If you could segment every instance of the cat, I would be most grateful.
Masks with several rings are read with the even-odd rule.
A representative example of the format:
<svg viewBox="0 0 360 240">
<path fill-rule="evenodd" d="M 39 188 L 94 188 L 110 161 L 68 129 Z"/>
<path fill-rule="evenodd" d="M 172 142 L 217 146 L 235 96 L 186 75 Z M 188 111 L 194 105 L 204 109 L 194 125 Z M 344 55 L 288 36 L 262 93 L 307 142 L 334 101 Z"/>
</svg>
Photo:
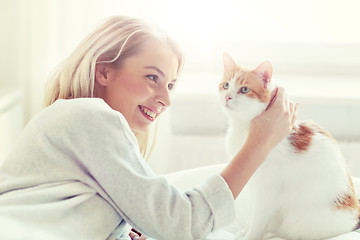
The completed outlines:
<svg viewBox="0 0 360 240">
<path fill-rule="evenodd" d="M 359 227 L 360 206 L 355 194 L 354 188 L 339 147 L 334 139 L 329 133 L 313 122 L 298 120 L 290 134 L 273 150 L 251 178 L 245 188 L 249 199 L 249 215 L 246 219 L 247 225 L 244 236 L 239 235 L 237 239 L 252 240 L 260 240 L 267 236 L 278 237 L 290 240 L 295 240 L 325 239 L 349 232 Z M 229 153 L 233 156 L 239 151 L 245 142 L 247 137 L 251 120 L 268 108 L 274 85 L 271 80 L 273 69 L 270 62 L 264 62 L 252 70 L 241 67 L 225 52 L 223 58 L 224 70 L 223 78 L 219 86 L 219 93 L 222 107 L 229 120 L 229 126 L 226 138 L 226 146 Z"/>
</svg>

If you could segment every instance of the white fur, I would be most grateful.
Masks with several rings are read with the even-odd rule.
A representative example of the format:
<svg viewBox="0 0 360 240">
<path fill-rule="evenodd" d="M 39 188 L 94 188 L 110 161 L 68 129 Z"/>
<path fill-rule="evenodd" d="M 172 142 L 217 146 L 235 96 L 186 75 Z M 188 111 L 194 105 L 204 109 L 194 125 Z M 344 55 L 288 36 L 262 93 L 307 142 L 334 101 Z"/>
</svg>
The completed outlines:
<svg viewBox="0 0 360 240">
<path fill-rule="evenodd" d="M 307 239 L 322 239 L 336 236 L 353 230 L 357 226 L 359 213 L 354 211 L 337 209 L 334 203 L 338 197 L 351 192 L 349 185 L 349 179 L 343 157 L 335 141 L 320 133 L 316 133 L 313 137 L 309 150 L 297 153 L 288 138 L 284 139 L 271 153 L 266 160 L 254 174 L 239 198 L 246 197 L 250 198 L 249 214 L 247 218 L 240 217 L 242 222 L 247 222 L 246 235 L 238 239 L 253 240 L 266 239 L 269 235 L 290 240 Z M 229 118 L 229 125 L 226 144 L 230 154 L 234 156 L 244 144 L 247 136 L 251 119 L 258 115 L 266 108 L 266 104 L 240 94 L 236 94 L 237 90 L 231 81 L 228 90 L 220 92 L 221 102 L 224 109 Z M 226 104 L 225 94 L 232 94 L 232 99 Z M 240 199 L 238 205 L 242 205 Z"/>
</svg>

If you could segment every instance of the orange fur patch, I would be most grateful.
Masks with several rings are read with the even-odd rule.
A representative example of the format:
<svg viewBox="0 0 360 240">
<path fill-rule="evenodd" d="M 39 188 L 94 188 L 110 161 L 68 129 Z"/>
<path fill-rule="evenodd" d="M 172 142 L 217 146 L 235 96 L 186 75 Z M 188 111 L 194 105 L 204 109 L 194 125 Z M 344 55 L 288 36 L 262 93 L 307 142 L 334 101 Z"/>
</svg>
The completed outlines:
<svg viewBox="0 0 360 240">
<path fill-rule="evenodd" d="M 329 132 L 322 128 L 318 125 L 314 123 L 313 122 L 313 126 L 317 129 L 318 133 L 319 133 L 331 139 L 335 140 L 333 137 Z"/>
<path fill-rule="evenodd" d="M 354 209 L 354 205 L 355 207 L 356 203 L 358 203 L 356 198 L 352 195 L 348 194 L 344 194 L 343 196 L 339 197 L 338 198 L 335 203 L 337 208 L 340 209 Z"/>
<path fill-rule="evenodd" d="M 253 98 L 255 98 L 262 102 L 267 103 L 271 102 L 270 101 L 270 95 L 268 91 L 263 91 L 265 90 L 260 91 L 256 90 L 258 91 L 252 90 L 253 91 L 249 92 L 248 97 Z"/>
<path fill-rule="evenodd" d="M 219 91 L 227 91 L 223 88 L 223 84 L 226 82 L 230 82 L 235 75 L 235 71 L 233 72 L 227 72 L 225 71 L 223 75 L 222 81 L 219 85 Z"/>
<path fill-rule="evenodd" d="M 257 99 L 261 102 L 268 103 L 270 102 L 271 93 L 264 86 L 259 76 L 253 72 L 244 71 L 241 75 L 241 76 L 236 82 L 238 89 L 239 89 L 238 94 L 242 94 L 240 92 L 241 87 L 245 86 L 249 88 L 250 88 L 250 92 L 246 94 L 248 96 L 246 97 Z"/>
<path fill-rule="evenodd" d="M 360 216 L 360 205 L 355 192 L 352 180 L 349 174 L 348 173 L 349 183 L 349 188 L 351 189 L 351 193 L 347 193 L 343 195 L 338 197 L 335 201 L 335 205 L 337 209 L 348 210 L 354 210 L 358 212 L 359 218 Z"/>
<path fill-rule="evenodd" d="M 289 138 L 290 142 L 293 146 L 297 152 L 299 152 L 306 151 L 309 147 L 311 143 L 314 132 L 313 128 L 309 125 L 305 123 L 303 123 L 299 125 L 299 127 L 294 128 L 294 131 L 290 134 Z"/>
<path fill-rule="evenodd" d="M 271 94 L 268 90 L 268 89 L 263 86 L 262 80 L 257 74 L 250 70 L 243 68 L 239 67 L 238 66 L 234 72 L 224 72 L 223 79 L 219 86 L 219 91 L 224 91 L 223 87 L 223 83 L 233 81 L 235 80 L 235 84 L 237 88 L 238 89 L 237 94 L 242 94 L 240 91 L 241 87 L 247 86 L 246 87 L 250 88 L 250 92 L 245 95 L 250 98 L 257 99 L 262 102 L 266 103 L 270 103 Z"/>
</svg>

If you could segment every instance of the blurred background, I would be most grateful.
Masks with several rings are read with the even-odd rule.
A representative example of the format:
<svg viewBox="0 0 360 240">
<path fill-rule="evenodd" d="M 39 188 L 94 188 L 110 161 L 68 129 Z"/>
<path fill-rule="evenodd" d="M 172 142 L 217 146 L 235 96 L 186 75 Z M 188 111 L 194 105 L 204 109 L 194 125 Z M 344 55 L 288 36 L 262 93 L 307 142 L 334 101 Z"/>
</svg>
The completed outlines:
<svg viewBox="0 0 360 240">
<path fill-rule="evenodd" d="M 165 0 L 0 0 L 0 162 L 12 148 L 26 123 L 42 109 L 43 88 L 49 74 L 101 20 L 112 15 L 126 15 L 141 18 L 158 25 L 169 33 L 182 47 L 186 55 L 186 62 L 183 74 L 173 97 L 173 108 L 162 117 L 157 145 L 149 162 L 157 173 L 164 173 L 216 163 L 228 162 L 223 144 L 227 123 L 225 118 L 219 107 L 217 91 L 222 72 L 222 52 L 228 52 L 241 65 L 251 68 L 266 60 L 272 62 L 274 69 L 273 81 L 286 88 L 291 98 L 300 102 L 299 118 L 309 118 L 319 123 L 327 129 L 339 140 L 345 156 L 349 163 L 353 175 L 359 175 L 360 135 L 360 36 L 360 2 L 356 0 L 251 0 L 224 0 L 220 1 L 192 0 L 171 1 Z"/>
</svg>

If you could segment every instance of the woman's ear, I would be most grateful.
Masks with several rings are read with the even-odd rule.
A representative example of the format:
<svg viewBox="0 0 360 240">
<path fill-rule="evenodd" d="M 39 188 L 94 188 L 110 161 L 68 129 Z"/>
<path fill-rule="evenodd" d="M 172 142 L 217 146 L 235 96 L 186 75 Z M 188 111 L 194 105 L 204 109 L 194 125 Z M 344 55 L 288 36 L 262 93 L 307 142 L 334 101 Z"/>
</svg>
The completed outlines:
<svg viewBox="0 0 360 240">
<path fill-rule="evenodd" d="M 96 82 L 102 86 L 107 86 L 110 79 L 109 78 L 109 66 L 106 64 L 97 64 L 96 67 L 95 72 L 95 76 Z"/>
</svg>

